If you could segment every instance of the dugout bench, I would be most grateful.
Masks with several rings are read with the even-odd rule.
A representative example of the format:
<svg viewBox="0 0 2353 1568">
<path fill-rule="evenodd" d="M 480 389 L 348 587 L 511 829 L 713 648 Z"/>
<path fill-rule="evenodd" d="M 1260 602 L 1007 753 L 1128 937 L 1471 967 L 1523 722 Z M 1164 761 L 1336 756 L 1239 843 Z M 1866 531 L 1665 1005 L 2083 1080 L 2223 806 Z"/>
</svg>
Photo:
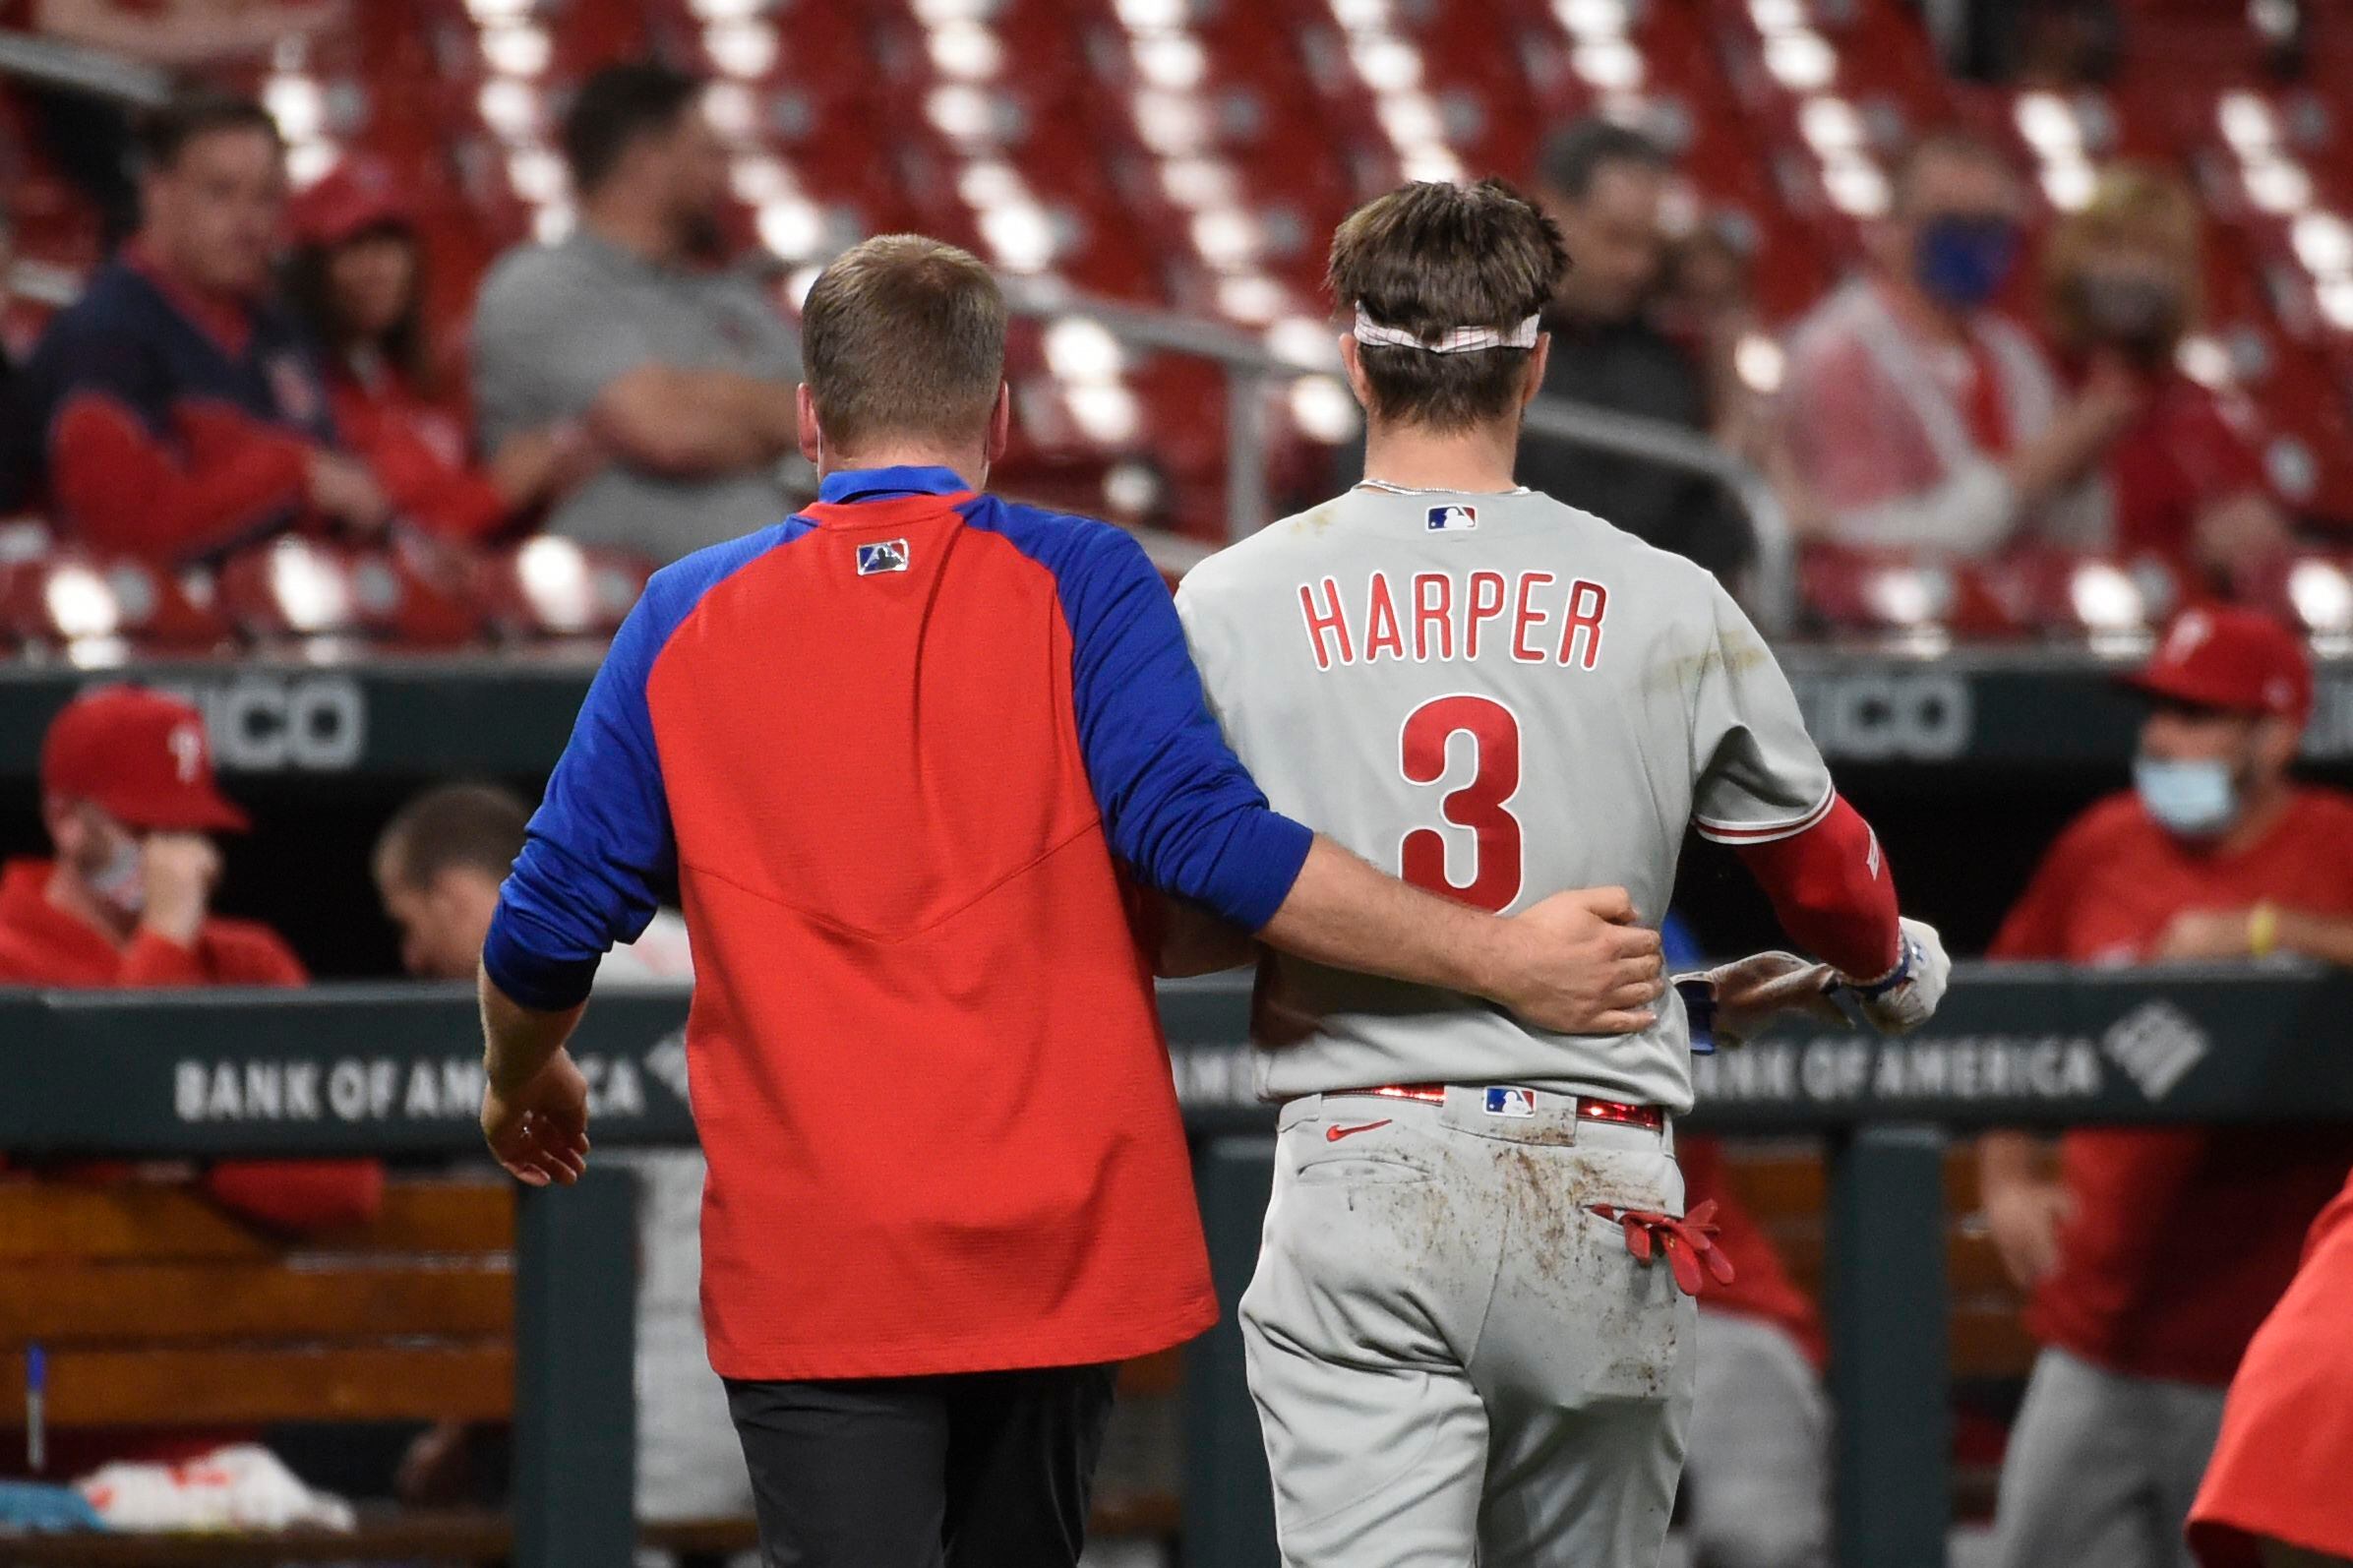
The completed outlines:
<svg viewBox="0 0 2353 1568">
<path fill-rule="evenodd" d="M 2072 973 L 2058 966 L 1961 964 L 1944 1012 L 1922 1035 L 1899 1043 L 1838 1033 L 1800 1033 L 1699 1061 L 1699 1129 L 1820 1137 L 1828 1143 L 1822 1270 L 1833 1348 L 1839 1556 L 1843 1568 L 1931 1568 L 1942 1563 L 1951 1503 L 1948 1429 L 1951 1354 L 1974 1332 L 1950 1315 L 1948 1279 L 1969 1291 L 1985 1280 L 1949 1261 L 1946 1129 L 2109 1122 L 2353 1119 L 2352 977 L 2277 960 L 2261 966 Z M 458 986 L 335 986 L 297 992 L 0 993 L 0 1149 L 28 1155 L 472 1154 L 479 1077 L 471 990 Z M 508 1545 L 524 1568 L 620 1568 L 631 1552 L 633 1244 L 628 1177 L 597 1170 L 575 1189 L 519 1194 L 512 1254 L 513 1518 L 445 1522 L 449 1539 L 383 1543 L 407 1555 L 457 1557 Z M 1163 996 L 1225 1321 L 1184 1357 L 1185 1469 L 1180 1527 L 1188 1564 L 1237 1568 L 1272 1563 L 1271 1506 L 1231 1309 L 1249 1274 L 1272 1172 L 1268 1115 L 1249 1100 L 1242 987 L 1227 978 L 1166 986 Z M 693 1134 L 683 1099 L 682 992 L 600 997 L 573 1044 L 591 1086 L 599 1146 L 683 1142 Z M 355 1320 L 401 1351 L 476 1358 L 459 1394 L 488 1410 L 502 1397 L 492 1254 L 457 1248 L 476 1280 L 445 1300 L 457 1321 L 428 1325 L 442 1347 L 406 1345 L 422 1287 L 400 1286 Z M 351 1560 L 360 1541 L 213 1542 L 174 1561 Z M 156 1561 L 151 1542 L 119 1539 L 41 1561 Z M 22 1357 L 0 1364 L 0 1442 L 21 1418 Z M 401 1271 L 386 1260 L 436 1256 L 412 1235 L 342 1271 Z M 103 1396 L 133 1405 L 174 1385 L 123 1383 Z M 33 1292 L 26 1321 L 51 1326 L 74 1315 L 52 1313 Z M 378 1400 L 398 1377 L 389 1364 L 361 1378 Z M 70 1410 L 66 1365 L 51 1372 L 51 1401 Z M 292 1295 L 268 1307 L 293 1324 L 306 1307 Z M 0 1542 L 0 1561 L 33 1556 Z"/>
</svg>

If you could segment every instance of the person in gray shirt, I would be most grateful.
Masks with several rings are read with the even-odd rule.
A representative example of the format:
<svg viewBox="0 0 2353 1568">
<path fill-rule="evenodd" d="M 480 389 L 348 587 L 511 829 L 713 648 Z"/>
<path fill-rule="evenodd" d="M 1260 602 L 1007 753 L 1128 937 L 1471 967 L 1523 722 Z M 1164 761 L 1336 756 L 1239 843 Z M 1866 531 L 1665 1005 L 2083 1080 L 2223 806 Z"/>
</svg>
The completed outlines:
<svg viewBox="0 0 2353 1568">
<path fill-rule="evenodd" d="M 703 82 L 660 64 L 634 63 L 601 69 L 582 85 L 564 118 L 560 136 L 573 180 L 578 226 L 561 242 L 519 246 L 498 261 L 480 291 L 472 329 L 476 410 L 485 451 L 518 430 L 580 419 L 610 458 L 606 466 L 564 499 L 547 518 L 550 530 L 588 544 L 622 547 L 662 562 L 782 519 L 798 505 L 781 464 L 798 450 L 794 391 L 799 379 L 798 343 L 770 294 L 751 277 L 718 267 L 726 151 L 702 111 Z"/>
</svg>

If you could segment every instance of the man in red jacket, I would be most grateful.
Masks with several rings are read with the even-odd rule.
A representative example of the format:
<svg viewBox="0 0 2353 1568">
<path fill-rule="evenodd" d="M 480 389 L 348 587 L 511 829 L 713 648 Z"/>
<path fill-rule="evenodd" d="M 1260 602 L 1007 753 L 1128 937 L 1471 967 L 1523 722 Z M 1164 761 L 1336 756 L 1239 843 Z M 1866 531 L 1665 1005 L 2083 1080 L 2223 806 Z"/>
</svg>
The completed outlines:
<svg viewBox="0 0 2353 1568">
<path fill-rule="evenodd" d="M 366 534 L 382 529 L 392 508 L 367 466 L 339 452 L 314 348 L 272 298 L 272 266 L 285 206 L 281 143 L 268 111 L 250 99 L 196 92 L 153 109 L 141 123 L 143 227 L 93 277 L 82 298 L 50 325 L 12 396 L 31 452 L 30 482 L 68 538 L 166 565 L 207 558 L 300 522 L 322 522 Z"/>
<path fill-rule="evenodd" d="M 2226 1386 L 2258 1326 L 2293 1277 L 2307 1231 L 2353 1162 L 2353 1132 L 2325 1125 L 2247 1128 L 2096 1128 L 2067 1133 L 2052 1176 L 2027 1134 L 1995 1133 L 1981 1143 L 1982 1192 L 1990 1232 L 2012 1276 L 2030 1296 L 2025 1322 L 2042 1345 L 2005 1460 L 1996 1524 L 2001 1568 L 2130 1568 L 2186 1561 L 2182 1526 L 2216 1436 Z M 1991 946 L 1992 957 L 2100 963 L 2259 958 L 2277 951 L 2353 965 L 2353 796 L 2295 783 L 2289 772 L 2312 702 L 2312 671 L 2294 635 L 2255 611 L 2214 608 L 2183 613 L 2134 683 L 2152 698 L 2130 792 L 2097 803 L 2060 836 Z"/>
<path fill-rule="evenodd" d="M 106 686 L 78 696 L 52 723 L 41 753 L 42 815 L 56 853 L 54 860 L 19 859 L 0 867 L 0 984 L 97 989 L 229 985 L 298 986 L 308 979 L 300 960 L 275 934 L 258 923 L 212 916 L 210 905 L 221 865 L 209 833 L 243 830 L 249 819 L 216 788 L 201 717 L 194 707 L 158 693 L 131 686 Z M 207 1194 L 245 1217 L 276 1229 L 301 1230 L 365 1221 L 381 1203 L 382 1167 L 363 1161 L 225 1161 L 211 1166 L 203 1179 Z"/>
</svg>

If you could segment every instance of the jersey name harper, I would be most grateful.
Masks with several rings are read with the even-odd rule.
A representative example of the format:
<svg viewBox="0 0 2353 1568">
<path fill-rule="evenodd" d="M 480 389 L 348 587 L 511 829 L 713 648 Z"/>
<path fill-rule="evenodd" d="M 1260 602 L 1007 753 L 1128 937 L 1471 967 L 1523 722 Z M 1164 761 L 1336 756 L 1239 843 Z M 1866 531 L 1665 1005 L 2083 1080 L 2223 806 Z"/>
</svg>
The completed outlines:
<svg viewBox="0 0 2353 1568">
<path fill-rule="evenodd" d="M 1491 657 L 1595 670 L 1600 659 L 1609 593 L 1602 583 L 1584 577 L 1564 578 L 1548 571 L 1420 571 L 1408 575 L 1375 571 L 1361 580 L 1329 575 L 1297 584 L 1297 601 L 1318 671 L 1389 658 L 1423 662 Z"/>
</svg>

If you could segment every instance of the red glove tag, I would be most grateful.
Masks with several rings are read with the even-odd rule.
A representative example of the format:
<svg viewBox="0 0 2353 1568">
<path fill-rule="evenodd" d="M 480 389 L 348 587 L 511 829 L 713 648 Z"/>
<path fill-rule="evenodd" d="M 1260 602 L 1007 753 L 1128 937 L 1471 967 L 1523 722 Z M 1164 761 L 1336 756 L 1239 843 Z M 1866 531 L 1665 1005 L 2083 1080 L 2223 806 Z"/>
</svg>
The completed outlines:
<svg viewBox="0 0 2353 1568">
<path fill-rule="evenodd" d="M 1729 1286 L 1734 1280 L 1734 1268 L 1725 1253 L 1714 1243 L 1719 1228 L 1714 1222 L 1717 1205 L 1714 1199 L 1704 1201 L 1681 1218 L 1655 1211 L 1622 1209 L 1609 1205 L 1591 1205 L 1589 1210 L 1604 1220 L 1620 1223 L 1628 1251 L 1641 1265 L 1650 1266 L 1658 1252 L 1664 1251 L 1675 1283 L 1689 1296 L 1700 1296 L 1706 1277 L 1713 1277 L 1719 1286 Z"/>
</svg>

